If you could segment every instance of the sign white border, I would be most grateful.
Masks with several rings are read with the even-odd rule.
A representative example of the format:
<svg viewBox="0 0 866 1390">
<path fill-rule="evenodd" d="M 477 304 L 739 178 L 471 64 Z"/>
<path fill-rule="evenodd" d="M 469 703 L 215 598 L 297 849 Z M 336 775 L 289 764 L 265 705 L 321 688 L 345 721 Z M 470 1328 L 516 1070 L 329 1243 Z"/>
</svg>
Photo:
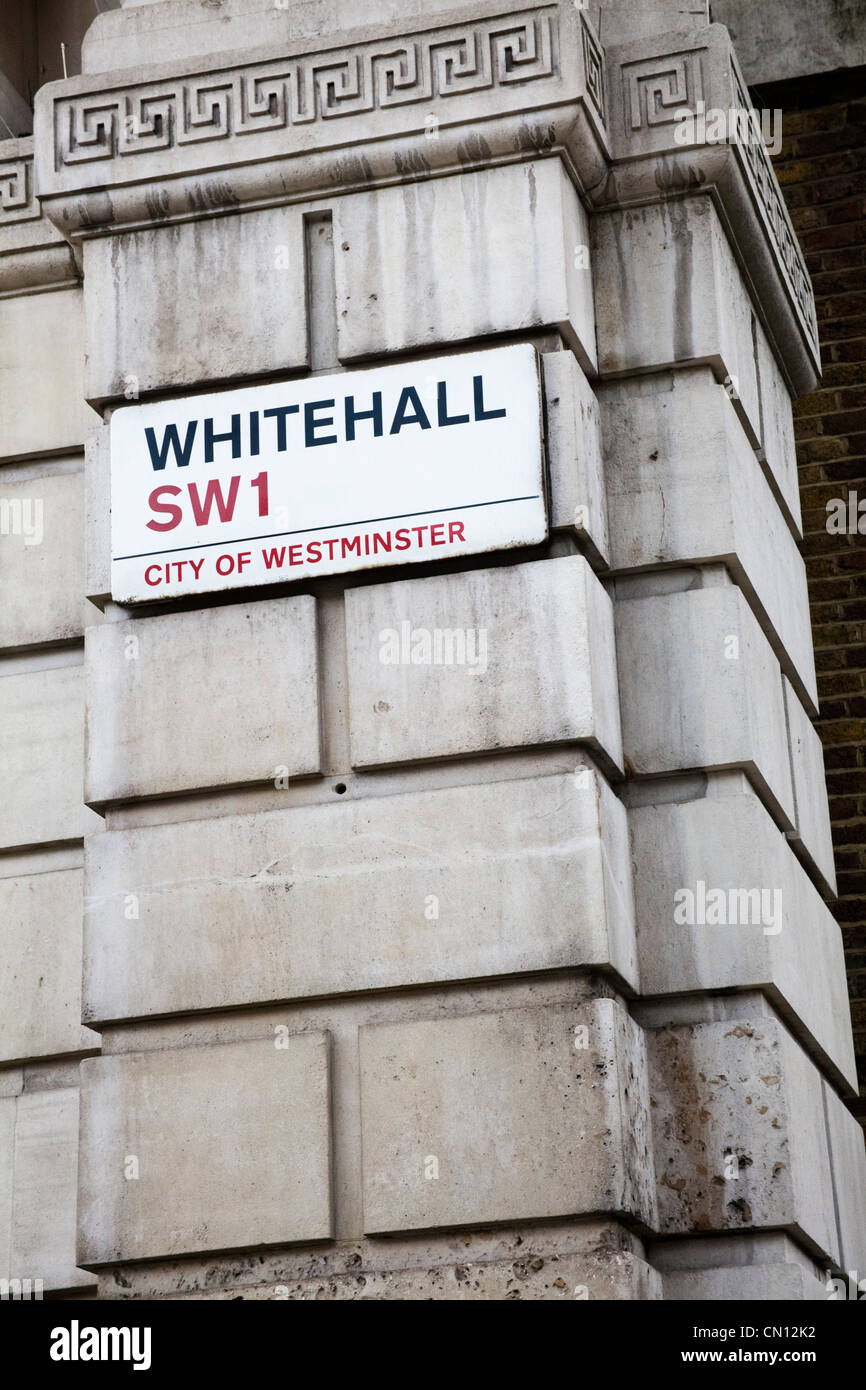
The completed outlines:
<svg viewBox="0 0 866 1390">
<path fill-rule="evenodd" d="M 547 538 L 539 365 L 534 346 L 519 345 L 121 407 L 111 417 L 112 597 L 127 604 L 454 557 L 536 544 Z"/>
</svg>

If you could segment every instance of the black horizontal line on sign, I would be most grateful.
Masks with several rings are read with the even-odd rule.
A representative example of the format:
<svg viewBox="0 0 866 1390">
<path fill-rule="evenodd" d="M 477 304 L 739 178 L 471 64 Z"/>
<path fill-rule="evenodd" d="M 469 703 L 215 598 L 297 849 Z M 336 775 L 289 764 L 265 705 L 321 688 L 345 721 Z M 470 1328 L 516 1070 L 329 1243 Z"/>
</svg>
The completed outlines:
<svg viewBox="0 0 866 1390">
<path fill-rule="evenodd" d="M 394 520 L 407 520 L 426 515 L 433 515 L 456 511 L 540 499 L 541 493 L 519 497 L 515 497 L 446 508 L 437 508 L 409 514 L 398 514 L 361 520 L 351 523 L 337 523 L 325 526 L 301 528 L 297 530 L 274 533 L 231 540 L 224 540 L 181 547 L 170 547 L 156 551 L 113 557 L 113 563 L 136 558 L 150 558 L 154 556 L 221 546 L 225 547 L 269 539 L 276 539 L 297 534 L 311 534 L 319 531 L 344 529 Z"/>
</svg>

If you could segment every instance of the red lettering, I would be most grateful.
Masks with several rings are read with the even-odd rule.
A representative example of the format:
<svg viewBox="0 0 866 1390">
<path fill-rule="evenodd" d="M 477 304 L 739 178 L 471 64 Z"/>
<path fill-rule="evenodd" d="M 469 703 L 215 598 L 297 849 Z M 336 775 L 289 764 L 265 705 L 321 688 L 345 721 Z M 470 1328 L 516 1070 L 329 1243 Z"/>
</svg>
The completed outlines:
<svg viewBox="0 0 866 1390">
<path fill-rule="evenodd" d="M 279 568 L 283 568 L 286 546 L 278 548 L 263 549 L 262 553 L 264 560 L 266 569 Z"/>
<path fill-rule="evenodd" d="M 256 478 L 252 479 L 250 484 L 252 488 L 257 489 L 259 494 L 258 509 L 258 513 L 260 517 L 264 517 L 268 515 L 268 476 L 266 471 L 262 471 Z"/>
<path fill-rule="evenodd" d="M 197 485 L 191 482 L 188 487 L 196 525 L 207 525 L 213 505 L 216 502 L 220 520 L 224 522 L 232 520 L 241 476 L 236 476 L 231 479 L 228 498 L 224 498 L 220 481 L 216 478 L 208 481 L 205 494 L 204 505 L 202 505 Z"/>
<path fill-rule="evenodd" d="M 449 542 L 453 543 L 455 538 L 461 541 L 465 541 L 464 530 L 464 523 L 454 521 L 449 522 Z"/>
<path fill-rule="evenodd" d="M 168 531 L 179 525 L 182 519 L 182 509 L 175 504 L 161 502 L 160 498 L 162 494 L 178 495 L 181 491 L 180 487 L 172 485 L 164 485 L 153 490 L 148 499 L 151 509 L 156 512 L 164 512 L 173 514 L 171 520 L 162 522 L 153 520 L 147 522 L 147 527 L 156 531 Z"/>
</svg>

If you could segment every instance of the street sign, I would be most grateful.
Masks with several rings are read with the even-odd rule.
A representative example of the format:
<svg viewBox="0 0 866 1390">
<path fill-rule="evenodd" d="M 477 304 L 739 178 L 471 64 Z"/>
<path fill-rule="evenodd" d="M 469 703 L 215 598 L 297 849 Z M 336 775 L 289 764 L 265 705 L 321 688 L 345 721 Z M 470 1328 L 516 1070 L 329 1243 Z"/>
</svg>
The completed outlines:
<svg viewBox="0 0 866 1390">
<path fill-rule="evenodd" d="M 540 543 L 547 537 L 538 361 L 532 345 L 516 346 L 121 407 L 111 416 L 112 597 L 123 604 L 448 558 Z"/>
</svg>

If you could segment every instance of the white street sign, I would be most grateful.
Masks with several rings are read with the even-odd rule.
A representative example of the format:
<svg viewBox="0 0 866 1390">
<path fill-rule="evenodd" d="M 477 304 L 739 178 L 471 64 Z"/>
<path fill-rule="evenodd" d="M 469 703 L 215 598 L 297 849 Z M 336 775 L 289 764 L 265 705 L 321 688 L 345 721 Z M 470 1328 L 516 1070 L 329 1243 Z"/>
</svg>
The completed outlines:
<svg viewBox="0 0 866 1390">
<path fill-rule="evenodd" d="M 539 371 L 533 346 L 516 346 L 117 408 L 111 419 L 112 595 L 117 602 L 130 603 L 438 559 L 535 544 L 546 539 Z"/>
</svg>

